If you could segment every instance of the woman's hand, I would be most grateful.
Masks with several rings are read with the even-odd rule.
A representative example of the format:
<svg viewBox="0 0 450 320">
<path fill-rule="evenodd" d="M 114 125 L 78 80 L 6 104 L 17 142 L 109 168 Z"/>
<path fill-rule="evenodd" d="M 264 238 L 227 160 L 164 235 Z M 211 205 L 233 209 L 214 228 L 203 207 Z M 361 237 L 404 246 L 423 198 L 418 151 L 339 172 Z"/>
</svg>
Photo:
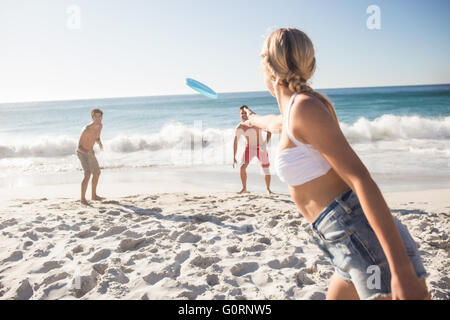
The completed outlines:
<svg viewBox="0 0 450 320">
<path fill-rule="evenodd" d="M 413 274 L 393 275 L 392 274 L 391 281 L 391 292 L 393 300 L 418 300 L 429 299 L 429 294 L 427 290 L 424 286 L 422 282 L 418 278 L 413 270 Z"/>
<path fill-rule="evenodd" d="M 252 127 L 253 126 L 251 121 L 249 120 L 247 120 L 243 122 L 243 126 L 244 125 L 248 127 Z"/>
<path fill-rule="evenodd" d="M 247 114 L 247 117 L 250 117 L 252 115 L 257 114 L 250 109 L 251 108 L 245 107 L 243 108 Z"/>
<path fill-rule="evenodd" d="M 258 115 L 247 107 L 243 109 L 247 113 L 248 120 L 244 121 L 242 124 L 248 127 L 253 127 L 261 129 L 265 131 L 269 131 L 272 133 L 280 133 L 282 129 L 282 116 L 280 115 L 271 114 L 262 116 L 263 115 Z"/>
</svg>

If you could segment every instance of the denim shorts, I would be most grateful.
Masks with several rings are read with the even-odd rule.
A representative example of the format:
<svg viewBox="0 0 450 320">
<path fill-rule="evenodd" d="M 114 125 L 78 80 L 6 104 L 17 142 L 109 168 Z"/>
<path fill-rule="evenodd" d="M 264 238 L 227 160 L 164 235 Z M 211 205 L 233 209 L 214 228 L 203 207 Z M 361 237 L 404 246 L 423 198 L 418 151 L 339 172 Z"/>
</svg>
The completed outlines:
<svg viewBox="0 0 450 320">
<path fill-rule="evenodd" d="M 307 226 L 307 230 L 312 239 L 330 260 L 338 275 L 348 281 L 352 282 L 356 289 L 360 299 L 372 299 L 391 295 L 390 283 L 391 275 L 388 262 L 381 246 L 362 209 L 356 194 L 350 189 L 337 197 L 321 212 L 313 223 Z M 408 255 L 419 279 L 424 278 L 428 275 L 424 267 L 416 244 L 405 226 L 398 219 L 394 217 L 395 222 L 402 238 Z"/>
</svg>

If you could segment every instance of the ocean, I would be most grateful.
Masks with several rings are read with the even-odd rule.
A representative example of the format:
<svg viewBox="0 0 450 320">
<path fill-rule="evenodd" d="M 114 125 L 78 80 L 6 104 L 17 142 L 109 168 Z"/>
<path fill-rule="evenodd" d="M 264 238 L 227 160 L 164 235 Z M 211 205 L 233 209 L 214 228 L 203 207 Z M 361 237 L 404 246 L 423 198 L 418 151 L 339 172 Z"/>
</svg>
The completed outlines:
<svg viewBox="0 0 450 320">
<path fill-rule="evenodd" d="M 268 92 L 221 93 L 216 101 L 199 95 L 183 95 L 102 99 L 0 104 L 0 188 L 61 181 L 55 176 L 76 177 L 70 181 L 76 181 L 81 175 L 81 167 L 75 152 L 82 127 L 90 122 L 90 110 L 95 107 L 104 110 L 102 139 L 104 147 L 102 153 L 96 145 L 95 150 L 103 172 L 121 172 L 122 179 L 135 181 L 146 176 L 145 172 L 166 172 L 170 170 L 198 172 L 204 170 L 219 178 L 234 172 L 233 179 L 239 182 L 238 171 L 232 171 L 234 129 L 240 121 L 238 108 L 245 103 L 258 114 L 280 114 L 276 101 Z M 349 142 L 371 173 L 384 181 L 404 180 L 404 186 L 450 187 L 450 85 L 331 89 L 317 90 L 328 95 L 334 104 L 343 131 Z M 272 163 L 277 149 L 278 135 L 274 135 L 269 146 L 269 156 Z M 255 159 L 248 169 L 255 174 L 259 169 Z M 241 155 L 244 145 L 241 140 L 237 158 Z M 141 172 L 136 175 L 128 175 L 123 172 Z"/>
</svg>

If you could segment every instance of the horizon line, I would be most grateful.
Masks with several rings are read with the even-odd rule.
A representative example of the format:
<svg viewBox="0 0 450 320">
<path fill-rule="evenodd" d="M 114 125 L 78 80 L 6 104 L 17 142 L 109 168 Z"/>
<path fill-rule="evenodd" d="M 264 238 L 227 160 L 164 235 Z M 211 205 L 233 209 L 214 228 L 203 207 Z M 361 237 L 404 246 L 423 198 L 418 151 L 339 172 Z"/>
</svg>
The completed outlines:
<svg viewBox="0 0 450 320">
<path fill-rule="evenodd" d="M 99 100 L 122 99 L 139 98 L 162 97 L 185 96 L 189 96 L 202 95 L 198 93 L 179 93 L 177 94 L 163 94 L 149 95 L 127 96 L 106 97 L 84 98 L 74 98 L 51 100 L 34 100 L 24 101 L 4 102 L 0 102 L 0 105 L 11 104 L 38 103 L 53 102 L 85 101 L 90 100 Z M 382 88 L 409 87 L 437 86 L 442 85 L 450 85 L 450 83 L 435 83 L 433 84 L 425 84 L 403 85 L 399 85 L 387 86 L 383 85 L 375 86 L 349 87 L 338 87 L 318 88 L 314 90 L 324 90 L 347 89 L 359 89 Z M 247 93 L 257 93 L 268 92 L 268 90 L 254 90 L 249 91 L 237 91 L 221 92 L 217 92 L 218 96 L 220 94 Z"/>
</svg>

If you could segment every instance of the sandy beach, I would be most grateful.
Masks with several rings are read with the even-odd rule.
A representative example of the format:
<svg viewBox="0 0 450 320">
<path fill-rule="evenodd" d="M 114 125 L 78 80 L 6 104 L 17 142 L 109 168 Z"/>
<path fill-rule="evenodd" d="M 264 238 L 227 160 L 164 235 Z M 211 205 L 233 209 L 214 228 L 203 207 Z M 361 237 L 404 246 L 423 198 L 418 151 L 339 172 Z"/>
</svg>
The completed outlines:
<svg viewBox="0 0 450 320">
<path fill-rule="evenodd" d="M 0 299 L 249 299 L 325 299 L 328 281 L 334 271 L 325 256 L 310 242 L 304 229 L 307 223 L 298 213 L 289 195 L 280 193 L 270 196 L 260 191 L 238 196 L 233 190 L 177 192 L 185 186 L 167 186 L 156 193 L 149 184 L 124 183 L 101 188 L 102 194 L 108 198 L 102 202 L 91 202 L 91 207 L 82 206 L 77 199 L 78 185 L 60 185 L 31 187 L 20 189 L 3 189 L 0 208 Z M 450 241 L 447 234 L 450 229 L 450 189 L 383 193 L 393 214 L 406 224 L 419 247 L 429 276 L 427 282 L 433 299 L 450 299 Z"/>
<path fill-rule="evenodd" d="M 393 225 L 382 223 L 389 215 L 373 196 L 382 193 L 392 213 L 408 230 L 418 247 L 402 232 L 408 255 L 415 259 L 418 248 L 427 274 L 426 283 L 433 300 L 450 300 L 450 50 L 450 1 L 345 1 L 267 1 L 262 5 L 247 1 L 0 1 L 0 300 L 146 300 L 147 313 L 156 314 L 151 302 L 164 310 L 165 300 L 183 305 L 176 315 L 184 318 L 205 316 L 189 305 L 212 304 L 205 300 L 263 300 L 265 304 L 303 304 L 297 300 L 325 300 L 335 269 L 330 260 L 349 274 L 362 298 L 385 296 L 391 278 L 395 298 L 425 297 L 405 266 L 405 257 L 390 240 L 400 243 Z M 336 196 L 342 215 L 337 219 L 323 219 L 316 236 L 291 199 L 290 191 L 303 211 L 314 208 L 314 200 L 326 209 L 326 201 L 314 193 L 342 192 L 350 186 L 370 201 L 355 217 Z M 261 308 L 221 314 L 225 317 L 263 314 L 276 319 L 277 312 Z M 328 297 L 353 297 L 355 292 L 336 280 Z M 386 255 L 394 272 L 402 272 L 404 277 L 388 277 Z M 381 253 L 371 230 L 376 229 L 387 255 Z M 363 212 L 376 211 L 381 218 L 364 219 Z M 224 301 L 229 305 L 259 304 Z M 301 307 L 294 311 L 300 316 L 307 314 Z M 417 274 L 425 275 L 415 262 Z"/>
</svg>

